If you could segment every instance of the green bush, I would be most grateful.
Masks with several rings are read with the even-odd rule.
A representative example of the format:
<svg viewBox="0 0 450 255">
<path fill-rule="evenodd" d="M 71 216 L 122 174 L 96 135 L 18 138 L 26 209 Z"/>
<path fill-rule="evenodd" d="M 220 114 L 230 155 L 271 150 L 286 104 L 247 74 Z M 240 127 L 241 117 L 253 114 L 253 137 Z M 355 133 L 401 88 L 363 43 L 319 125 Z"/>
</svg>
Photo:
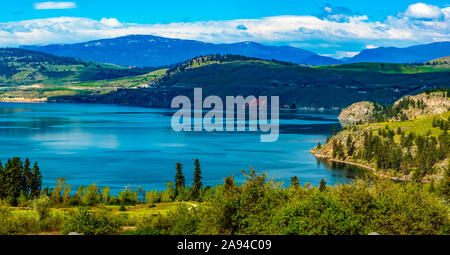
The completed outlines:
<svg viewBox="0 0 450 255">
<path fill-rule="evenodd" d="M 48 217 L 50 209 L 50 205 L 51 201 L 49 197 L 47 195 L 43 194 L 42 193 L 39 197 L 35 198 L 32 202 L 33 209 L 38 213 L 39 219 L 39 220 L 43 220 Z"/>
<path fill-rule="evenodd" d="M 71 210 L 68 215 L 64 223 L 62 230 L 64 234 L 71 232 L 76 232 L 81 233 L 87 235 L 98 235 L 117 234 L 123 225 L 126 220 L 126 216 L 121 214 L 122 215 L 113 215 L 111 211 L 106 209 L 102 209 L 102 208 L 97 211 L 90 211 L 85 207 L 80 207 L 75 210 Z"/>
<path fill-rule="evenodd" d="M 315 191 L 305 199 L 300 201 L 280 210 L 274 217 L 273 226 L 273 232 L 279 234 L 290 235 L 294 234 L 305 235 L 348 235 L 361 233 L 362 225 L 357 216 L 350 209 L 345 207 L 338 199 L 323 192 L 319 192 Z"/>
</svg>

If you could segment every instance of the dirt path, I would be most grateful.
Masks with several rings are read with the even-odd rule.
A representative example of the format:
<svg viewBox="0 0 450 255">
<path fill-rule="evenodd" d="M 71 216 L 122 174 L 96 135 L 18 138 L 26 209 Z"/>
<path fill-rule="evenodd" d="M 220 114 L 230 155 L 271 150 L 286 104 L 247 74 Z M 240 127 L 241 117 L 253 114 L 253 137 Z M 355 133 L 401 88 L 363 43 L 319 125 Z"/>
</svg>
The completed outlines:
<svg viewBox="0 0 450 255">
<path fill-rule="evenodd" d="M 189 205 L 193 207 L 194 208 L 198 206 L 198 205 L 193 203 L 187 202 L 182 202 Z"/>
</svg>

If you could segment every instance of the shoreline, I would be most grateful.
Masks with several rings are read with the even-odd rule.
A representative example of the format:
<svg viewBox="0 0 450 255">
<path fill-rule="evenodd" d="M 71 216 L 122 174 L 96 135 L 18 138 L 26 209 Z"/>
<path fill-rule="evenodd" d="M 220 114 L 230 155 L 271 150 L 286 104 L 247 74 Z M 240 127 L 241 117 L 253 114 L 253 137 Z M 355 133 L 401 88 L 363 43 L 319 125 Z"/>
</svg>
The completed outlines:
<svg viewBox="0 0 450 255">
<path fill-rule="evenodd" d="M 316 158 L 320 158 L 329 160 L 333 162 L 336 162 L 351 165 L 357 166 L 363 168 L 367 170 L 372 174 L 377 177 L 384 178 L 388 178 L 395 181 L 410 181 L 410 179 L 409 178 L 405 176 L 401 177 L 390 176 L 375 170 L 374 168 L 360 163 L 349 161 L 334 159 L 327 155 L 322 154 L 315 152 L 312 148 L 309 153 L 313 154 Z M 429 180 L 422 180 L 425 182 L 429 182 Z"/>
</svg>

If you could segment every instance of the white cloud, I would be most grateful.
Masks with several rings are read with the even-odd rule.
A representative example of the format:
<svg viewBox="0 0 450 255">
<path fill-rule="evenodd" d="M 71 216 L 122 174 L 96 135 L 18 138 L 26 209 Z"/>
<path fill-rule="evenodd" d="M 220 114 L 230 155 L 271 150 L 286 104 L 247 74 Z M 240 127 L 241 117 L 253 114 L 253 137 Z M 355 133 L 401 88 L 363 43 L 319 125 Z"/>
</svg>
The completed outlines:
<svg viewBox="0 0 450 255">
<path fill-rule="evenodd" d="M 375 45 L 380 46 L 393 46 L 402 47 L 422 43 L 427 43 L 437 41 L 450 41 L 450 6 L 441 10 L 444 18 L 438 19 L 417 19 L 403 15 L 387 17 L 384 21 L 370 21 L 366 15 L 350 15 L 343 19 L 334 19 L 329 17 L 301 16 L 277 16 L 254 19 L 243 19 L 218 21 L 184 22 L 164 24 L 138 24 L 121 22 L 115 18 L 103 18 L 99 21 L 87 18 L 69 17 L 61 17 L 0 23 L 0 46 L 13 46 L 35 44 L 72 43 L 103 38 L 109 38 L 132 34 L 149 34 L 166 37 L 197 40 L 215 43 L 226 43 L 246 41 L 253 41 L 262 43 L 285 44 L 292 44 L 298 42 L 317 45 L 321 44 L 340 45 L 347 43 L 359 43 L 368 47 Z M 355 53 L 355 49 L 342 49 L 341 55 Z M 415 11 L 416 17 L 424 17 L 425 13 L 420 15 Z M 240 26 L 245 26 L 245 30 L 236 28 Z M 407 9 L 416 10 L 411 6 Z"/>
<path fill-rule="evenodd" d="M 405 16 L 408 17 L 420 19 L 435 19 L 440 18 L 443 14 L 440 8 L 436 6 L 426 4 L 422 3 L 418 3 L 410 5 L 404 13 Z"/>
<path fill-rule="evenodd" d="M 76 3 L 74 2 L 40 2 L 34 4 L 34 8 L 37 10 L 58 9 L 71 9 L 76 8 Z"/>
<path fill-rule="evenodd" d="M 102 18 L 100 21 L 100 23 L 104 24 L 110 27 L 120 27 L 123 25 L 115 18 Z"/>
<path fill-rule="evenodd" d="M 366 45 L 366 49 L 373 49 L 378 47 L 370 44 L 368 45 Z"/>
<path fill-rule="evenodd" d="M 338 59 L 345 58 L 353 57 L 360 53 L 361 52 L 357 52 L 341 51 L 336 51 L 336 53 L 331 57 L 334 57 Z"/>
</svg>

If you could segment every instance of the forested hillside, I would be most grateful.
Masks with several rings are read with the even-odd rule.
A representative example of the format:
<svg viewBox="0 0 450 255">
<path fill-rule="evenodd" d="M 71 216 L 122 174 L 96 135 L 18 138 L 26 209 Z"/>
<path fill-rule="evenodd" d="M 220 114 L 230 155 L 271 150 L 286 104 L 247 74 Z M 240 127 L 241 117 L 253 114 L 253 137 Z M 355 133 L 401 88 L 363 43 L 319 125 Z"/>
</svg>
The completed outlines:
<svg viewBox="0 0 450 255">
<path fill-rule="evenodd" d="M 170 107 L 171 98 L 181 94 L 192 97 L 194 87 L 203 87 L 203 96 L 216 95 L 222 97 L 229 95 L 279 96 L 281 107 L 291 109 L 339 109 L 359 101 L 371 101 L 390 105 L 405 94 L 416 94 L 427 89 L 440 86 L 445 87 L 450 85 L 450 70 L 412 73 L 394 72 L 387 73 L 367 68 L 363 70 L 341 70 L 337 67 L 323 68 L 313 68 L 280 61 L 270 61 L 231 55 L 214 55 L 195 58 L 169 69 L 161 78 L 150 82 L 152 89 L 128 90 L 122 90 L 98 97 L 88 98 L 89 101 L 147 106 Z M 79 97 L 51 98 L 57 101 L 69 101 L 82 102 L 87 100 Z"/>
<path fill-rule="evenodd" d="M 405 97 L 392 106 L 386 106 L 373 112 L 373 118 L 368 119 L 374 123 L 360 124 L 361 120 L 355 123 L 348 124 L 338 133 L 327 139 L 326 144 L 320 144 L 312 151 L 316 156 L 329 158 L 333 160 L 342 161 L 361 165 L 372 170 L 377 175 L 402 180 L 412 180 L 418 182 L 442 178 L 444 172 L 449 168 L 450 144 L 448 130 L 450 121 L 449 100 L 447 96 L 447 90 L 440 90 L 419 95 Z M 432 102 L 441 105 L 442 109 L 437 106 L 426 106 Z"/>
</svg>

